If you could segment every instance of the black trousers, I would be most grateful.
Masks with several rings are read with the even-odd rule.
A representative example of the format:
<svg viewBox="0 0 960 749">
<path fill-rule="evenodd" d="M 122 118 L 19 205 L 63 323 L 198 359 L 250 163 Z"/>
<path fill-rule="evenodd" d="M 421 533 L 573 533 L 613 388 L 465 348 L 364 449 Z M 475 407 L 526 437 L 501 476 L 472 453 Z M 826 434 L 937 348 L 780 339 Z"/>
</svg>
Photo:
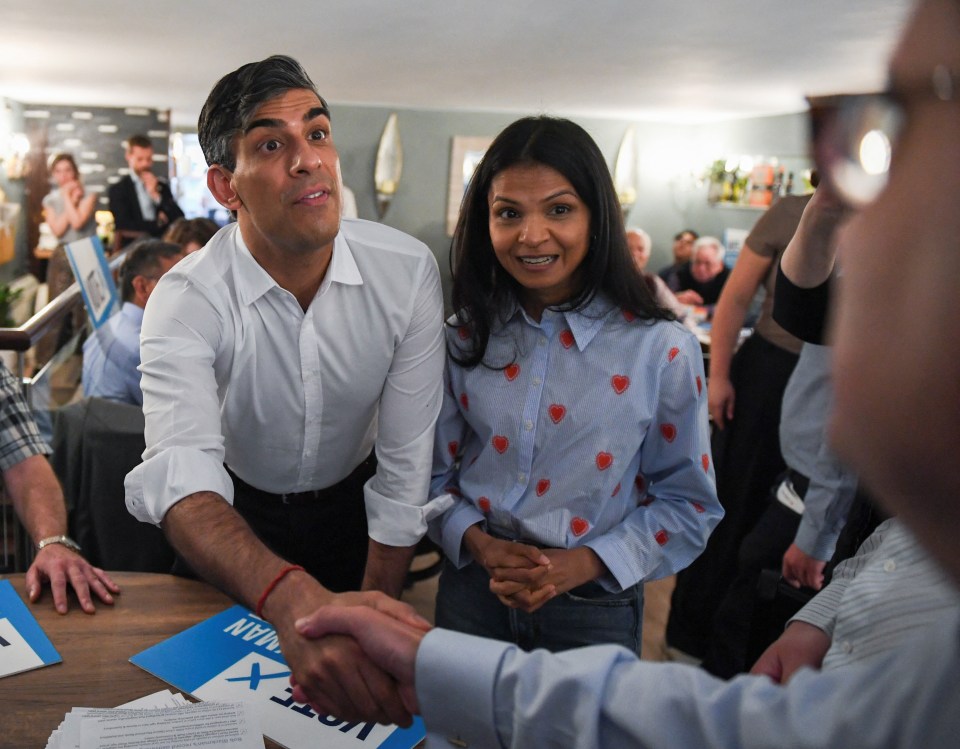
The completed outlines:
<svg viewBox="0 0 960 749">
<path fill-rule="evenodd" d="M 718 496 L 726 515 L 711 535 L 704 551 L 691 565 L 677 575 L 677 583 L 672 596 L 666 638 L 670 645 L 699 658 L 705 656 L 711 637 L 713 620 L 721 601 L 737 575 L 739 550 L 742 542 L 766 509 L 768 492 L 776 477 L 786 469 L 780 450 L 779 427 L 783 391 L 799 357 L 771 343 L 756 333 L 741 346 L 731 363 L 731 379 L 736 391 L 735 415 L 724 430 L 715 430 L 712 448 L 717 477 Z"/>
<path fill-rule="evenodd" d="M 228 469 L 234 484 L 234 507 L 266 546 L 279 556 L 302 567 L 334 593 L 360 589 L 367 558 L 368 535 L 363 486 L 376 472 L 376 457 L 372 454 L 347 477 L 333 486 L 295 495 L 279 495 L 266 492 L 249 485 Z M 179 557 L 173 572 L 190 575 L 189 569 Z"/>
</svg>

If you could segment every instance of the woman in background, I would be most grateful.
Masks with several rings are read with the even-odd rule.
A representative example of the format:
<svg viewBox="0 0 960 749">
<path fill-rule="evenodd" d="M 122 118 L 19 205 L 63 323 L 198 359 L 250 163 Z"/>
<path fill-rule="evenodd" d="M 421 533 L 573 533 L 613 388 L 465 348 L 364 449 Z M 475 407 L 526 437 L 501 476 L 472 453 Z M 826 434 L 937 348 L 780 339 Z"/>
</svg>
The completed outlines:
<svg viewBox="0 0 960 749">
<path fill-rule="evenodd" d="M 595 643 L 618 643 L 640 653 L 643 582 L 676 573 L 699 554 L 722 513 L 716 498 L 710 449 L 702 355 L 696 338 L 655 302 L 629 254 L 617 197 L 603 156 L 586 131 L 570 121 L 536 116 L 516 121 L 499 135 L 481 161 L 465 196 L 453 242 L 453 305 L 457 313 L 447 324 L 446 391 L 436 430 L 433 495 L 449 495 L 449 509 L 431 524 L 431 534 L 447 555 L 439 585 L 436 620 L 440 626 L 517 643 L 523 647 L 559 650 Z"/>
</svg>

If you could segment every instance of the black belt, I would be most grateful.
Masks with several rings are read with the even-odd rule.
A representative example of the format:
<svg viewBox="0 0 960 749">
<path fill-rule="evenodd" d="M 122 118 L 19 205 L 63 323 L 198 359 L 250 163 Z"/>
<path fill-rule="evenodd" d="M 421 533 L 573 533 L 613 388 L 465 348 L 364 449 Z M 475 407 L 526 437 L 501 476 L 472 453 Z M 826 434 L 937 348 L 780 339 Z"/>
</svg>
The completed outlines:
<svg viewBox="0 0 960 749">
<path fill-rule="evenodd" d="M 271 493 L 253 486 L 246 482 L 232 471 L 229 466 L 224 466 L 234 483 L 235 489 L 240 488 L 246 495 L 281 503 L 286 505 L 297 506 L 312 504 L 320 500 L 332 499 L 338 496 L 341 485 L 357 478 L 364 478 L 376 467 L 376 457 L 372 454 L 362 462 L 346 477 L 336 484 L 329 487 L 298 492 L 282 493 Z"/>
</svg>

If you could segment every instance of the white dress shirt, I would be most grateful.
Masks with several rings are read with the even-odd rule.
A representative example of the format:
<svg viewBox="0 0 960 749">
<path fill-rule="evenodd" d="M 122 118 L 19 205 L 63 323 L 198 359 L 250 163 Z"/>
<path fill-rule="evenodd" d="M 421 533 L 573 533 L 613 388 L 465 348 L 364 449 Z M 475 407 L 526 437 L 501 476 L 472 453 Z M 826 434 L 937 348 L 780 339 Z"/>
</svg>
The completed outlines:
<svg viewBox="0 0 960 749">
<path fill-rule="evenodd" d="M 359 220 L 343 220 L 323 282 L 307 311 L 256 262 L 244 243 L 236 223 L 221 230 L 200 253 L 194 253 L 164 275 L 152 295 L 143 321 L 140 366 L 146 424 L 144 462 L 126 477 L 126 500 L 129 511 L 140 520 L 158 524 L 172 504 L 196 492 L 213 491 L 232 503 L 234 489 L 223 463 L 249 484 L 272 493 L 288 493 L 328 487 L 347 477 L 375 446 L 379 468 L 364 490 L 370 538 L 391 546 L 412 546 L 425 532 L 428 518 L 444 508 L 427 502 L 434 426 L 440 405 L 443 358 L 442 295 L 436 262 L 426 245 L 387 226 Z"/>
</svg>

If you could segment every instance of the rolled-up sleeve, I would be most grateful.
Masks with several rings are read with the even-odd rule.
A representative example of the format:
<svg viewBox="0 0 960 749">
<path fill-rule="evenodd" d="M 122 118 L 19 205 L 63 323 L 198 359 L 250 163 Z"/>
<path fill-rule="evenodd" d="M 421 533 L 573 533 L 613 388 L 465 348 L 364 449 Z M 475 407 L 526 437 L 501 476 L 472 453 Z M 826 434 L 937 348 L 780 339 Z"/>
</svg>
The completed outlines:
<svg viewBox="0 0 960 749">
<path fill-rule="evenodd" d="M 439 274 L 435 260 L 430 256 L 423 259 L 419 283 L 412 302 L 409 326 L 396 348 L 380 401 L 376 450 L 378 465 L 376 475 L 364 486 L 369 535 L 374 540 L 390 546 L 412 546 L 426 534 L 428 522 L 445 509 L 450 500 L 441 498 L 430 499 L 428 494 L 435 423 L 441 404 L 441 380 L 444 354 L 442 324 L 443 306 Z"/>
<path fill-rule="evenodd" d="M 158 283 L 145 312 L 141 336 L 141 386 L 144 396 L 145 434 L 146 448 L 143 462 L 125 478 L 126 508 L 140 521 L 159 524 L 168 510 L 178 501 L 196 492 L 212 491 L 233 503 L 233 485 L 224 467 L 224 443 L 214 362 L 222 333 L 222 319 L 205 292 L 179 274 L 171 271 Z"/>
</svg>

